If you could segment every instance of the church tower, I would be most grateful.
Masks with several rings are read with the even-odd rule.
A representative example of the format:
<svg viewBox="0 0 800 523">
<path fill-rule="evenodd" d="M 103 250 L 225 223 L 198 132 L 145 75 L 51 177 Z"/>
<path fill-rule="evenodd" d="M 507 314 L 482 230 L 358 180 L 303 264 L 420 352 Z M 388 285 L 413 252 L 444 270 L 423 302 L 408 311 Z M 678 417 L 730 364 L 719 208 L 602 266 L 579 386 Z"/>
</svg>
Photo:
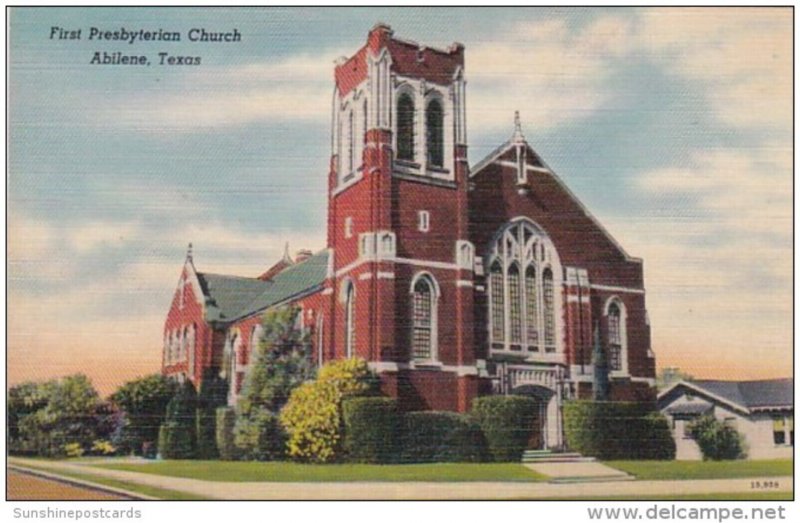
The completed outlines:
<svg viewBox="0 0 800 523">
<path fill-rule="evenodd" d="M 330 255 L 329 275 L 334 281 L 329 317 L 335 328 L 328 330 L 326 358 L 363 357 L 381 374 L 384 387 L 414 408 L 465 410 L 478 391 L 472 329 L 457 327 L 473 324 L 473 294 L 474 246 L 469 242 L 467 203 L 468 174 L 465 112 L 464 47 L 456 43 L 443 51 L 396 38 L 389 26 L 378 24 L 370 32 L 365 45 L 351 57 L 337 60 L 332 107 L 332 149 L 329 182 L 328 244 Z"/>
</svg>

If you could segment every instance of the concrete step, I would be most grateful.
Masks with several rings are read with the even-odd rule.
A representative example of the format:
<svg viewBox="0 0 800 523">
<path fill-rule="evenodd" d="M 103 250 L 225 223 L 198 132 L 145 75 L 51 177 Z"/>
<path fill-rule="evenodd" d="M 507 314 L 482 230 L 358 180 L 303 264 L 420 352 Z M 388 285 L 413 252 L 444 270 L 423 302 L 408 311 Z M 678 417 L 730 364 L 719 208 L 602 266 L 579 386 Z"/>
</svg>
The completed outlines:
<svg viewBox="0 0 800 523">
<path fill-rule="evenodd" d="M 533 451 L 524 451 L 521 461 L 525 463 L 576 462 L 582 462 L 595 461 L 595 459 L 591 457 L 585 457 L 578 453 L 574 452 Z"/>
<path fill-rule="evenodd" d="M 548 457 L 539 457 L 535 458 L 523 457 L 521 461 L 524 463 L 576 463 L 593 462 L 597 460 L 593 457 L 587 457 L 581 456 L 564 458 L 566 457 L 553 456 Z"/>
</svg>

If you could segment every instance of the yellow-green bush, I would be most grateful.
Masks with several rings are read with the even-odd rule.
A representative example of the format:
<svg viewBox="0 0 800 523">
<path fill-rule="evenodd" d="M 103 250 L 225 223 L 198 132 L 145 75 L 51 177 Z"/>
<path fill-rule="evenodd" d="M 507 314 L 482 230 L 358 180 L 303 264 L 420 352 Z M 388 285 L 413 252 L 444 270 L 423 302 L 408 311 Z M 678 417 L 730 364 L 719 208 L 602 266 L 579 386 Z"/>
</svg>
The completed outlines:
<svg viewBox="0 0 800 523">
<path fill-rule="evenodd" d="M 289 436 L 287 442 L 287 452 L 289 456 L 302 461 L 327 462 L 334 460 L 341 451 L 342 443 L 342 419 L 341 406 L 343 398 L 353 396 L 371 394 L 375 389 L 375 379 L 364 360 L 356 359 L 334 361 L 321 368 L 316 381 L 306 383 L 294 389 L 291 394 L 288 402 L 281 412 L 280 420 Z"/>
<path fill-rule="evenodd" d="M 112 443 L 106 440 L 94 440 L 92 445 L 91 452 L 97 455 L 110 455 L 115 454 L 117 450 Z"/>
<path fill-rule="evenodd" d="M 69 457 L 80 457 L 84 454 L 84 450 L 81 445 L 81 444 L 76 442 L 72 442 L 64 445 L 64 453 Z"/>
</svg>

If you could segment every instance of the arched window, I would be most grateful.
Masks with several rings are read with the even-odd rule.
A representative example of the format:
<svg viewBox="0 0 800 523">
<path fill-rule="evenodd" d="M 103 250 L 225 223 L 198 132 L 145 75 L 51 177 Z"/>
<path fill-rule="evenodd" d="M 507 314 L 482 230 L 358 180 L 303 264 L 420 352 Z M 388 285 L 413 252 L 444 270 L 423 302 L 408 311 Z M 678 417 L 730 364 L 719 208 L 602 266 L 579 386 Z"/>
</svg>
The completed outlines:
<svg viewBox="0 0 800 523">
<path fill-rule="evenodd" d="M 163 352 L 163 356 L 164 364 L 167 365 L 170 363 L 170 336 L 168 332 L 164 333 Z"/>
<path fill-rule="evenodd" d="M 529 265 L 526 270 L 525 277 L 525 294 L 526 310 L 527 342 L 531 351 L 538 351 L 539 336 L 538 323 L 538 292 L 535 266 Z"/>
<path fill-rule="evenodd" d="M 520 296 L 520 279 L 519 268 L 517 264 L 512 264 L 508 270 L 508 283 L 510 315 L 510 334 L 511 350 L 521 350 L 522 336 L 522 315 L 521 310 L 522 302 Z"/>
<path fill-rule="evenodd" d="M 412 358 L 416 360 L 435 360 L 436 324 L 435 297 L 435 288 L 432 280 L 427 274 L 416 278 L 411 289 L 412 311 Z"/>
<path fill-rule="evenodd" d="M 354 118 L 355 118 L 353 109 L 348 113 L 348 122 L 347 127 L 348 131 L 348 148 L 347 152 L 348 156 L 347 165 L 347 176 L 350 176 L 354 172 L 355 160 L 355 130 L 354 125 L 355 123 Z"/>
<path fill-rule="evenodd" d="M 414 113 L 415 111 L 413 98 L 408 93 L 404 93 L 399 96 L 397 104 L 397 160 L 414 161 Z"/>
<path fill-rule="evenodd" d="M 188 327 L 187 341 L 188 359 L 188 371 L 190 376 L 195 376 L 196 344 L 196 329 L 194 324 Z"/>
<path fill-rule="evenodd" d="M 251 332 L 250 343 L 250 352 L 251 358 L 255 358 L 260 345 L 262 339 L 264 335 L 264 327 L 260 324 L 256 324 L 253 328 Z"/>
<path fill-rule="evenodd" d="M 317 352 L 317 364 L 320 368 L 324 363 L 324 316 L 320 313 L 317 318 L 316 332 Z"/>
<path fill-rule="evenodd" d="M 625 372 L 627 355 L 626 352 L 626 343 L 625 320 L 624 305 L 616 298 L 612 298 L 607 304 L 605 314 L 606 312 L 608 345 L 607 354 L 609 370 L 613 372 Z"/>
<path fill-rule="evenodd" d="M 491 336 L 493 345 L 499 343 L 501 348 L 505 341 L 504 330 L 505 332 L 504 319 L 505 315 L 504 310 L 505 308 L 503 272 L 500 262 L 497 261 L 491 265 L 490 274 L 490 288 L 491 328 Z"/>
<path fill-rule="evenodd" d="M 426 113 L 426 142 L 427 160 L 429 165 L 435 167 L 443 167 L 444 161 L 444 128 L 443 119 L 444 115 L 441 103 L 438 99 L 433 99 L 428 103 Z"/>
<path fill-rule="evenodd" d="M 544 324 L 545 352 L 555 352 L 555 312 L 553 276 L 552 271 L 548 268 L 543 273 L 543 295 L 544 317 Z"/>
<path fill-rule="evenodd" d="M 170 354 L 169 361 L 170 359 L 170 364 L 174 364 L 177 358 L 178 346 L 178 337 L 177 333 L 173 330 L 170 335 Z"/>
<path fill-rule="evenodd" d="M 558 348 L 557 291 L 553 267 L 558 267 L 557 255 L 545 232 L 528 220 L 520 219 L 512 222 L 504 227 L 495 235 L 487 261 L 490 268 L 488 278 L 489 312 L 491 349 L 501 351 L 555 352 Z"/>
<path fill-rule="evenodd" d="M 346 290 L 345 301 L 345 343 L 346 357 L 351 358 L 355 356 L 355 288 L 352 282 L 348 282 Z"/>
<path fill-rule="evenodd" d="M 181 360 L 188 360 L 188 356 L 189 328 L 190 327 L 186 326 L 183 331 L 181 339 Z"/>
</svg>

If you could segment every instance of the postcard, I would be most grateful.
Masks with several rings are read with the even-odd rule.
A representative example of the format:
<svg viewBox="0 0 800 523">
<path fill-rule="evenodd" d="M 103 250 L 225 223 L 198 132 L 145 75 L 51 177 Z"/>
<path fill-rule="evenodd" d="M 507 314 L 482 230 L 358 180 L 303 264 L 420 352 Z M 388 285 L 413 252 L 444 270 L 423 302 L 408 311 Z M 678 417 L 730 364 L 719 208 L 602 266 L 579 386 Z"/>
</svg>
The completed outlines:
<svg viewBox="0 0 800 523">
<path fill-rule="evenodd" d="M 14 7 L 7 9 L 7 500 L 793 500 L 793 11 L 791 7 L 439 7 Z M 138 518 L 135 502 L 114 517 Z M 19 517 L 46 517 L 23 503 Z M 637 519 L 670 518 L 657 507 Z"/>
</svg>

